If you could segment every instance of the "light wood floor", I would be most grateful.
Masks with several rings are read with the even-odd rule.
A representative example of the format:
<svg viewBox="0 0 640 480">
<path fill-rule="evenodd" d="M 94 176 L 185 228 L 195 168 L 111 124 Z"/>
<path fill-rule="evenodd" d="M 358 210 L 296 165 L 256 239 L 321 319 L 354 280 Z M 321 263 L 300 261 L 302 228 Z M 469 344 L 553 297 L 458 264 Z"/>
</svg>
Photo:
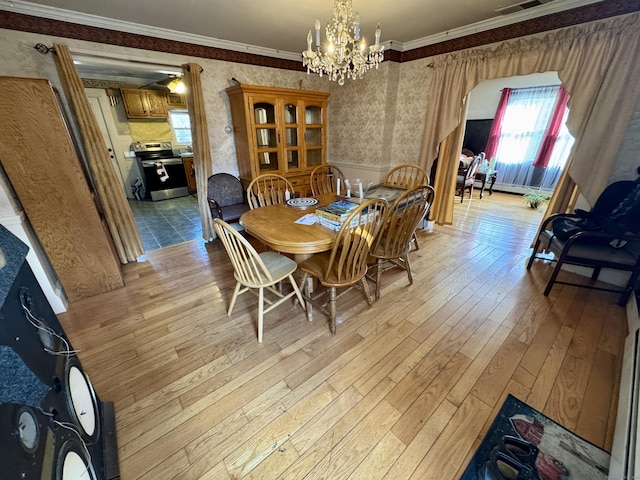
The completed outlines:
<svg viewBox="0 0 640 480">
<path fill-rule="evenodd" d="M 403 272 L 384 274 L 382 298 L 369 309 L 358 290 L 340 299 L 337 335 L 330 335 L 327 319 L 317 311 L 309 324 L 300 308 L 287 303 L 265 316 L 264 344 L 256 340 L 256 297 L 242 294 L 231 318 L 225 312 L 234 284 L 231 267 L 221 245 L 195 241 L 150 252 L 144 262 L 125 266 L 126 288 L 72 304 L 59 318 L 102 400 L 115 402 L 122 480 L 201 479 L 458 479 L 509 392 L 598 446 L 610 450 L 615 419 L 622 344 L 626 331 L 625 309 L 617 306 L 615 294 L 558 285 L 547 298 L 541 294 L 551 269 L 538 261 L 529 273 L 524 267 L 541 213 L 524 206 L 518 196 L 496 193 L 481 200 L 476 198 L 461 205 L 456 197 L 455 225 L 419 233 L 421 249 L 411 254 L 415 283 L 410 287 Z"/>
</svg>

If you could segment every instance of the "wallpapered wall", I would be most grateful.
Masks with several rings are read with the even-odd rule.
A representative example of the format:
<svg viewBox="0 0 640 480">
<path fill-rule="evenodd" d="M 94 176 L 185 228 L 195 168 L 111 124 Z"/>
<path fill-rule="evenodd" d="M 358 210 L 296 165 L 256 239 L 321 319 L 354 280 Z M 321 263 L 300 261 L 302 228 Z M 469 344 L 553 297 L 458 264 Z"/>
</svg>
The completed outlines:
<svg viewBox="0 0 640 480">
<path fill-rule="evenodd" d="M 328 111 L 328 161 L 374 166 L 385 169 L 391 164 L 417 160 L 424 121 L 427 83 L 423 61 L 412 62 L 406 66 L 389 62 L 383 63 L 378 71 L 371 71 L 362 79 L 347 82 L 343 88 L 325 78 L 298 72 L 154 52 L 0 29 L 0 40 L 3 46 L 0 56 L 0 75 L 46 78 L 59 88 L 59 81 L 51 55 L 42 55 L 32 47 L 39 42 L 49 45 L 57 42 L 67 44 L 70 48 L 99 53 L 109 53 L 115 56 L 176 65 L 191 62 L 199 63 L 204 69 L 202 79 L 208 120 L 214 172 L 237 173 L 233 136 L 224 132 L 224 126 L 232 124 L 225 89 L 231 85 L 230 79 L 234 77 L 243 83 L 326 91 L 331 93 Z M 396 124 L 398 120 L 402 122 L 401 128 Z M 405 69 L 412 73 L 402 74 Z M 419 92 L 412 92 L 418 86 Z"/>
</svg>

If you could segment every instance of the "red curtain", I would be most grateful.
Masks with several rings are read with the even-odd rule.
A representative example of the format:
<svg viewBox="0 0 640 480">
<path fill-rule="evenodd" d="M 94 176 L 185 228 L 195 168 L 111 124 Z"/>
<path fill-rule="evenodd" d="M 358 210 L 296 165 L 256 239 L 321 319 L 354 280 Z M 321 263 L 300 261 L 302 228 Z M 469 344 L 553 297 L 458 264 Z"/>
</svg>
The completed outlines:
<svg viewBox="0 0 640 480">
<path fill-rule="evenodd" d="M 501 96 L 491 128 L 485 150 L 486 158 L 490 160 L 496 154 L 498 147 L 501 134 L 501 127 L 510 94 L 511 94 L 512 88 L 503 88 Z"/>
<path fill-rule="evenodd" d="M 546 131 L 544 135 L 542 143 L 538 151 L 536 158 L 533 163 L 533 167 L 540 168 L 545 168 L 547 167 L 557 140 L 559 132 L 563 122 L 569 96 L 562 84 L 559 89 L 553 113 Z"/>
</svg>

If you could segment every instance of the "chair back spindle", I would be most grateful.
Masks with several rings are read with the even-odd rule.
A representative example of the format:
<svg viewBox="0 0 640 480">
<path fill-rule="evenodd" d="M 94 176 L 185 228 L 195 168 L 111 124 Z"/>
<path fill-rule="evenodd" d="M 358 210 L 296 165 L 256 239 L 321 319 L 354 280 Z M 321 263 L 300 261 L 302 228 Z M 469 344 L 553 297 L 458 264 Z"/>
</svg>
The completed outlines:
<svg viewBox="0 0 640 480">
<path fill-rule="evenodd" d="M 420 166 L 412 164 L 403 164 L 394 168 L 388 172 L 383 181 L 383 185 L 409 189 L 421 185 L 429 185 L 430 181 L 428 173 Z"/>
<path fill-rule="evenodd" d="M 337 179 L 340 179 L 340 189 L 341 191 L 345 190 L 344 180 L 344 176 L 340 169 L 334 166 L 328 165 L 322 165 L 313 170 L 310 177 L 310 185 L 313 196 L 334 193 L 340 196 L 341 192 L 337 190 Z"/>
<path fill-rule="evenodd" d="M 287 197 L 292 198 L 294 193 L 293 187 L 288 180 L 281 176 L 273 174 L 265 174 L 257 177 L 250 183 L 247 189 L 247 198 L 251 209 L 277 204 L 284 204 L 288 199 Z"/>
</svg>

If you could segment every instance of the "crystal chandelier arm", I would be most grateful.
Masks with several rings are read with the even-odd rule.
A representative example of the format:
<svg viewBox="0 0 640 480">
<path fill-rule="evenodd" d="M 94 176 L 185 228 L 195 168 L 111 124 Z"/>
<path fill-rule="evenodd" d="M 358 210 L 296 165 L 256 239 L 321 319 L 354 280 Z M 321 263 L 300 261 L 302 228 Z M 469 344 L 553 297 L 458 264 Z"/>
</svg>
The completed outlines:
<svg viewBox="0 0 640 480">
<path fill-rule="evenodd" d="M 310 30 L 307 36 L 307 50 L 302 53 L 303 59 L 303 66 L 307 66 L 307 73 L 314 72 L 322 76 L 326 74 L 330 80 L 337 81 L 340 85 L 344 84 L 345 76 L 352 79 L 361 78 L 366 71 L 375 66 L 377 70 L 379 64 L 384 58 L 383 52 L 384 46 L 380 44 L 381 31 L 378 23 L 375 33 L 375 45 L 371 45 L 367 53 L 366 43 L 364 37 L 360 37 L 360 18 L 357 11 L 354 16 L 352 8 L 352 0 L 334 0 L 334 18 L 327 23 L 325 31 L 328 44 L 325 52 L 320 46 L 320 22 L 317 18 L 314 25 L 316 50 L 312 50 L 312 43 L 313 37 Z"/>
</svg>

